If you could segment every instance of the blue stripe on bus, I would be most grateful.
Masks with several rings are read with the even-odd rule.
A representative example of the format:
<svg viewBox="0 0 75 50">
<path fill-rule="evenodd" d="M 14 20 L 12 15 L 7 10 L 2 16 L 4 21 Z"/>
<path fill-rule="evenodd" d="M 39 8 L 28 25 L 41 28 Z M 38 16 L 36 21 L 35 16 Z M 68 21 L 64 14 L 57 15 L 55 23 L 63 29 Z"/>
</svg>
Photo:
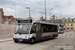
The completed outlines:
<svg viewBox="0 0 75 50">
<path fill-rule="evenodd" d="M 21 39 L 23 41 L 28 41 L 26 42 L 31 41 L 31 38 L 27 39 L 17 38 L 13 38 L 13 40 L 18 41 Z"/>
</svg>

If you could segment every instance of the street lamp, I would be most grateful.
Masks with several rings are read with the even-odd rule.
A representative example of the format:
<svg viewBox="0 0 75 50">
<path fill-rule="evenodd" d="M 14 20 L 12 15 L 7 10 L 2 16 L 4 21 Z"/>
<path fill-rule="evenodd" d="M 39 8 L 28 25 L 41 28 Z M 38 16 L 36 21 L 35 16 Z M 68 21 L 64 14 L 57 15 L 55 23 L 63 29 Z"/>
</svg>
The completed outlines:
<svg viewBox="0 0 75 50">
<path fill-rule="evenodd" d="M 41 13 L 41 18 L 42 16 L 42 11 L 38 11 Z"/>
<path fill-rule="evenodd" d="M 30 8 L 31 7 L 26 7 L 26 9 L 29 9 L 29 17 L 31 17 Z"/>
<path fill-rule="evenodd" d="M 60 25 L 61 23 L 61 17 L 62 11 L 60 14 Z"/>
<path fill-rule="evenodd" d="M 45 1 L 45 21 L 46 19 L 46 0 Z"/>
<path fill-rule="evenodd" d="M 51 18 L 51 10 L 52 10 L 54 9 L 50 9 L 50 20 Z"/>
<path fill-rule="evenodd" d="M 14 3 L 13 6 L 14 5 L 15 14 L 14 14 L 16 18 L 16 7 Z"/>
</svg>

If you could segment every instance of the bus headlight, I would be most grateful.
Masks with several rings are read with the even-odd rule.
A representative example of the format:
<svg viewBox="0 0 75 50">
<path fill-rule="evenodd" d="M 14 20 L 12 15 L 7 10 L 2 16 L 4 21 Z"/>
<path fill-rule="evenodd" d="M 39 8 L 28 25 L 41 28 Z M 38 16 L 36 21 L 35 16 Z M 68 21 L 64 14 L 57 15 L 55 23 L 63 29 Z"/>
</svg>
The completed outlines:
<svg viewBox="0 0 75 50">
<path fill-rule="evenodd" d="M 15 35 L 14 38 L 17 38 Z"/>
<path fill-rule="evenodd" d="M 14 37 L 15 39 L 15 36 Z"/>
<path fill-rule="evenodd" d="M 27 39 L 29 38 L 28 36 Z"/>
<path fill-rule="evenodd" d="M 25 37 L 24 39 L 29 39 L 29 37 Z"/>
</svg>

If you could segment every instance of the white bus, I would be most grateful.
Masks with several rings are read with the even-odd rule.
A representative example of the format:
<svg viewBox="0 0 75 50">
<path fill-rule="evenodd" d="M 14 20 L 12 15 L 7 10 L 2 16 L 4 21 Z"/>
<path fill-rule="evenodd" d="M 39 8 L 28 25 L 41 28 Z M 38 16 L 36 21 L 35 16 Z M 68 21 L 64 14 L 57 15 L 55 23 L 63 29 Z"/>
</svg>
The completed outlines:
<svg viewBox="0 0 75 50">
<path fill-rule="evenodd" d="M 46 22 L 42 21 L 38 21 L 26 20 L 18 20 L 18 23 L 15 30 L 14 34 L 14 38 L 13 39 L 15 43 L 19 43 L 17 42 L 22 41 L 33 43 L 37 41 L 46 40 L 47 39 L 54 38 L 58 36 L 58 25 L 53 23 Z"/>
</svg>

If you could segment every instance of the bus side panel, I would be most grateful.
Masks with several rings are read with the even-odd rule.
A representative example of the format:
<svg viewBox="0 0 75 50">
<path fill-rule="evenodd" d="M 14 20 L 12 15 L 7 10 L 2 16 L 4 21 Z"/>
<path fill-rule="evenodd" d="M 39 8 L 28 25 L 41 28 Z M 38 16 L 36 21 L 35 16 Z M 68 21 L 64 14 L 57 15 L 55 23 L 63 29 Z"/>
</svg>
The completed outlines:
<svg viewBox="0 0 75 50">
<path fill-rule="evenodd" d="M 42 27 L 41 31 L 42 29 L 42 39 L 48 39 L 54 36 L 57 37 L 58 35 L 57 31 L 58 33 L 58 26 L 56 25 L 44 24 L 43 23 L 41 27 Z"/>
<path fill-rule="evenodd" d="M 42 33 L 42 40 L 51 38 L 53 34 L 54 33 L 51 32 L 47 33 Z"/>
</svg>

